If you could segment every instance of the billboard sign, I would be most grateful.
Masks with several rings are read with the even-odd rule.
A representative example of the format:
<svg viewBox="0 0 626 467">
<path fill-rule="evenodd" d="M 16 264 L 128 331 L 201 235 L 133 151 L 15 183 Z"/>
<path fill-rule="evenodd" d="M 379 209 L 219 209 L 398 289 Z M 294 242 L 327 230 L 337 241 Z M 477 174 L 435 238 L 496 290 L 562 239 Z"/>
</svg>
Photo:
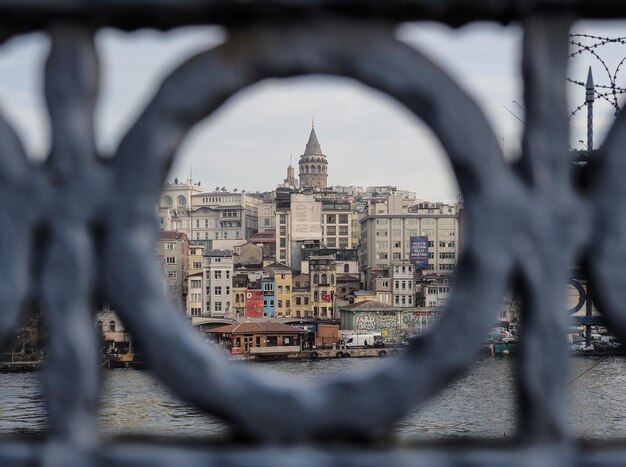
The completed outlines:
<svg viewBox="0 0 626 467">
<path fill-rule="evenodd" d="M 416 270 L 420 269 L 423 270 L 428 270 L 428 236 L 410 236 L 410 259 L 411 263 L 415 265 Z"/>
<path fill-rule="evenodd" d="M 255 290 L 249 289 L 246 294 L 246 312 L 245 314 L 246 318 L 263 318 L 263 292 L 260 290 Z"/>
</svg>

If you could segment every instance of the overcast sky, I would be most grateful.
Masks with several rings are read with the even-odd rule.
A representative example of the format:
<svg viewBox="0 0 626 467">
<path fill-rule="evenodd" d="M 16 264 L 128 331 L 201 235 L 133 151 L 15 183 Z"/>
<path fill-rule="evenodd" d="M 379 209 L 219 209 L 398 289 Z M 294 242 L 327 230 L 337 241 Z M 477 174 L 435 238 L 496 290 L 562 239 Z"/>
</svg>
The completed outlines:
<svg viewBox="0 0 626 467">
<path fill-rule="evenodd" d="M 419 199 L 454 201 L 458 192 L 445 155 L 428 129 L 396 102 L 351 80 L 315 76 L 285 80 L 268 80 L 239 93 L 211 117 L 194 128 L 183 144 L 170 177 L 188 178 L 191 166 L 194 179 L 202 181 L 204 186 L 269 191 L 283 180 L 291 155 L 295 165 L 307 142 L 313 116 L 320 144 L 329 161 L 329 185 L 393 185 L 416 192 Z M 508 157 L 513 157 L 519 152 L 521 123 L 506 110 L 505 106 L 523 120 L 523 111 L 513 101 L 523 104 L 519 74 L 521 32 L 519 28 L 477 24 L 457 30 L 428 23 L 404 25 L 397 33 L 400 39 L 422 50 L 453 76 L 478 101 L 494 128 Z M 224 36 L 219 28 L 192 28 L 165 33 L 144 31 L 127 34 L 109 30 L 98 34 L 98 45 L 101 53 L 102 87 L 97 117 L 99 146 L 106 151 L 112 151 L 130 124 L 142 110 L 168 72 L 191 55 L 221 42 Z M 41 71 L 49 46 L 44 35 L 29 35 L 12 40 L 0 48 L 0 107 L 19 132 L 33 158 L 43 158 L 50 143 L 43 96 Z M 587 54 L 572 60 L 570 78 L 585 82 L 588 66 L 592 66 L 597 84 L 607 84 L 608 80 L 600 64 Z M 611 37 L 626 36 L 626 22 L 579 23 L 574 31 Z M 597 147 L 613 117 L 611 106 L 598 104 L 595 109 Z M 612 72 L 626 53 L 626 46 L 607 46 L 600 51 Z M 572 122 L 572 147 L 584 148 L 577 140 L 587 140 L 583 110 Z M 584 101 L 584 90 L 570 84 L 572 110 Z M 626 86 L 624 73 L 621 85 Z"/>
</svg>

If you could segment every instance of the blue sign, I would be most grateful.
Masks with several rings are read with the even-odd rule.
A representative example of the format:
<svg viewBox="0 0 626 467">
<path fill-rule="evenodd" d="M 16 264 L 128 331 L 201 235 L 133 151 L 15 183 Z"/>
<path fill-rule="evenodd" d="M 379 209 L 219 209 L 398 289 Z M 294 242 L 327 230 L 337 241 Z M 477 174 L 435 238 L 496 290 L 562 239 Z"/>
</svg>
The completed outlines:
<svg viewBox="0 0 626 467">
<path fill-rule="evenodd" d="M 428 261 L 429 257 L 428 246 L 428 236 L 410 236 L 410 252 L 409 256 L 410 260 L 415 266 L 416 270 L 420 269 L 423 270 L 428 270 Z"/>
</svg>

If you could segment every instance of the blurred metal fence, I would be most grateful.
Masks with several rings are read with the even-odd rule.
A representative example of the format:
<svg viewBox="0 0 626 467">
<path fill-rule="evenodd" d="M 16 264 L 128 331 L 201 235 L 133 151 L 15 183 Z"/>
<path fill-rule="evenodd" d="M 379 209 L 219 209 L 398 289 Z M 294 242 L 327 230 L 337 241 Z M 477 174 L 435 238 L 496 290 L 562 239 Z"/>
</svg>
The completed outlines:
<svg viewBox="0 0 626 467">
<path fill-rule="evenodd" d="M 598 302 L 615 332 L 626 341 L 626 242 L 626 186 L 621 179 L 626 170 L 626 115 L 619 114 L 583 189 L 571 185 L 565 83 L 570 25 L 579 18 L 617 18 L 626 16 L 626 2 L 597 0 L 0 0 L 0 35 L 5 39 L 21 33 L 43 30 L 52 40 L 45 72 L 45 90 L 53 138 L 47 163 L 36 166 L 28 163 L 22 143 L 6 120 L 0 116 L 0 236 L 0 341 L 5 349 L 19 321 L 20 310 L 30 297 L 40 301 L 47 314 L 50 334 L 44 379 L 50 430 L 44 440 L 6 440 L 0 444 L 0 464 L 61 466 L 196 465 L 268 466 L 289 465 L 464 465 L 623 465 L 626 461 L 625 446 L 606 449 L 580 446 L 568 436 L 566 396 L 568 352 L 565 336 L 567 325 L 562 287 L 574 258 L 584 257 L 598 292 Z M 228 363 L 201 343 L 163 296 L 159 273 L 150 258 L 156 234 L 154 210 L 169 165 L 186 132 L 238 91 L 267 77 L 288 77 L 314 73 L 351 77 L 396 99 L 430 126 L 448 154 L 466 202 L 467 222 L 464 251 L 449 304 L 433 332 L 418 339 L 400 359 L 387 360 L 368 376 L 345 376 L 301 387 L 297 382 L 279 385 Z M 475 360 L 506 289 L 514 279 L 524 293 L 523 339 L 518 368 L 518 436 L 504 444 L 467 443 L 462 446 L 398 446 L 388 435 L 393 424 L 442 388 Z M 222 445 L 186 446 L 154 442 L 102 443 L 97 432 L 98 348 L 92 313 L 97 298 L 111 303 L 132 333 L 159 380 L 182 399 L 230 423 L 242 437 Z M 455 26 L 481 20 L 524 25 L 523 60 L 526 118 L 522 159 L 514 169 L 504 161 L 496 137 L 475 102 L 430 59 L 394 38 L 395 25 L 424 18 Z M 226 43 L 196 55 L 170 74 L 138 120 L 133 124 L 110 161 L 99 158 L 94 141 L 94 110 L 98 89 L 98 58 L 93 35 L 101 27 L 166 29 L 193 24 L 219 24 L 228 30 Z"/>
</svg>

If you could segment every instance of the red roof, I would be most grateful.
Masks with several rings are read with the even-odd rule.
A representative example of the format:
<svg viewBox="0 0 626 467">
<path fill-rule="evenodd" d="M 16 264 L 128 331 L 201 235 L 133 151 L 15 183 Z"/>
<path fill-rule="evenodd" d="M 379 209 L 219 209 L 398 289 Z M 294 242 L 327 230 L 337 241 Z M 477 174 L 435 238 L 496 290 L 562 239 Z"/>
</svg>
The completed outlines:
<svg viewBox="0 0 626 467">
<path fill-rule="evenodd" d="M 275 322 L 244 322 L 240 323 L 236 323 L 211 329 L 206 331 L 208 333 L 233 334 L 245 334 L 280 333 L 284 334 L 286 333 L 303 332 L 303 330 L 301 329 Z"/>
</svg>

